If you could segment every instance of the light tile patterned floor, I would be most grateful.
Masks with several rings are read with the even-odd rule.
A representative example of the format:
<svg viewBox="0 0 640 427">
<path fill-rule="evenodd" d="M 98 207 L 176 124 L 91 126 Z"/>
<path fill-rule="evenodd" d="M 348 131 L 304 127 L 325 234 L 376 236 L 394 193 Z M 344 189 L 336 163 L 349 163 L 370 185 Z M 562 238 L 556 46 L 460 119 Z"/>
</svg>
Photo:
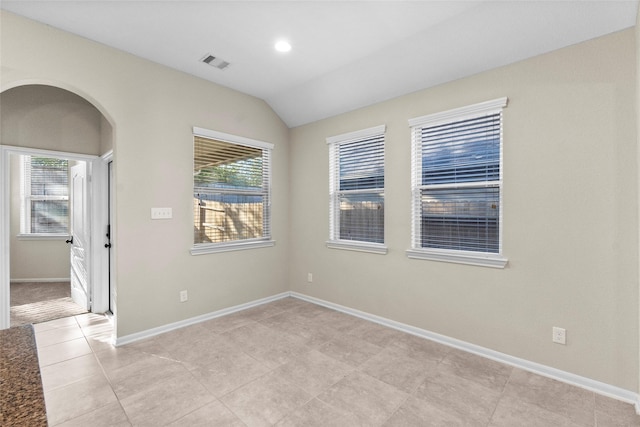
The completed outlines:
<svg viewBox="0 0 640 427">
<path fill-rule="evenodd" d="M 35 325 L 48 417 L 51 426 L 271 426 L 577 426 L 640 426 L 640 417 L 636 416 L 632 406 L 577 388 L 294 298 L 287 298 L 164 334 L 150 339 L 116 348 L 108 344 L 112 328 L 104 317 L 88 314 Z"/>
</svg>

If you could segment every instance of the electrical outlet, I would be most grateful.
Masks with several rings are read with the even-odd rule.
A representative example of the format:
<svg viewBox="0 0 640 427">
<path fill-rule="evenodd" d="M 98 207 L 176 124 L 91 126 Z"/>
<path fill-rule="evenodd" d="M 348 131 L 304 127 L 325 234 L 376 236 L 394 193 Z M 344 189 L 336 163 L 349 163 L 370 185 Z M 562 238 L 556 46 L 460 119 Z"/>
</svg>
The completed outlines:
<svg viewBox="0 0 640 427">
<path fill-rule="evenodd" d="M 179 296 L 180 294 L 180 302 L 186 302 L 188 299 L 188 295 L 187 290 L 181 290 Z"/>
<path fill-rule="evenodd" d="M 552 330 L 552 341 L 559 344 L 566 345 L 566 330 L 563 328 L 557 327 L 553 327 Z"/>
<path fill-rule="evenodd" d="M 172 217 L 172 208 L 168 207 L 169 208 L 151 208 L 151 219 L 171 219 Z"/>
<path fill-rule="evenodd" d="M 308 283 L 312 283 L 313 281 L 313 277 L 312 273 L 308 273 L 307 277 L 307 281 Z"/>
</svg>

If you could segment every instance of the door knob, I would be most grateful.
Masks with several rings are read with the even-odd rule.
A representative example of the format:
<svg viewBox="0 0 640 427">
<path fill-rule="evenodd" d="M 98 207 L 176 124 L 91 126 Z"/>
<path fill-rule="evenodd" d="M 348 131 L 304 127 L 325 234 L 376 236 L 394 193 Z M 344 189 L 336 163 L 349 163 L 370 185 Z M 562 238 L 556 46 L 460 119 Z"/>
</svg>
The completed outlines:
<svg viewBox="0 0 640 427">
<path fill-rule="evenodd" d="M 65 240 L 66 243 L 71 244 L 73 243 L 73 236 L 71 236 L 71 238 L 67 240 Z"/>
<path fill-rule="evenodd" d="M 111 248 L 111 244 L 109 243 L 107 243 L 103 246 L 106 248 Z"/>
</svg>

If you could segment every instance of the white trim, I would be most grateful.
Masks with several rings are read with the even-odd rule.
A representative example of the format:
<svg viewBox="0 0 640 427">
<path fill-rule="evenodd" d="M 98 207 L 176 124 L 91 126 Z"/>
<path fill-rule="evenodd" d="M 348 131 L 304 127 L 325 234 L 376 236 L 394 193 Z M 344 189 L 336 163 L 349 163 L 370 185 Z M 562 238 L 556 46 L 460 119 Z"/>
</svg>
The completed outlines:
<svg viewBox="0 0 640 427">
<path fill-rule="evenodd" d="M 10 328 L 10 224 L 10 172 L 10 158 L 9 151 L 0 144 L 0 245 L 0 329 Z"/>
<path fill-rule="evenodd" d="M 106 231 L 105 227 L 109 224 L 109 163 L 114 161 L 113 156 L 113 150 L 110 150 L 105 153 L 94 163 L 99 166 L 95 172 L 97 179 L 94 184 L 97 198 L 95 206 L 95 213 L 98 220 L 98 227 L 104 227 L 91 236 L 95 244 L 95 250 L 102 254 L 102 256 L 98 256 L 93 278 L 103 285 L 98 288 L 99 292 L 94 292 L 93 297 L 92 311 L 95 313 L 108 313 L 111 295 L 109 293 L 109 279 L 110 275 L 109 266 L 109 249 L 104 247 L 106 240 Z M 115 224 L 111 223 L 111 237 L 110 242 L 114 242 Z M 115 277 L 111 275 L 111 288 L 115 287 Z M 115 323 L 115 316 L 112 316 L 111 322 Z M 115 255 L 112 259 L 113 264 Z M 101 236 L 98 240 L 97 236 Z"/>
<path fill-rule="evenodd" d="M 108 265 L 108 250 L 103 246 L 106 242 L 106 227 L 108 223 L 108 177 L 107 166 L 108 162 L 103 155 L 94 159 L 88 164 L 91 171 L 91 206 L 90 210 L 91 220 L 91 241 L 92 267 L 90 271 L 92 287 L 90 296 L 91 300 L 91 311 L 94 313 L 103 313 L 109 310 L 109 289 L 108 282 L 109 278 Z"/>
<path fill-rule="evenodd" d="M 272 219 L 271 211 L 272 203 L 271 197 L 272 193 L 272 175 L 273 167 L 271 155 L 274 145 L 266 142 L 197 127 L 193 127 L 193 135 L 237 145 L 247 146 L 261 149 L 263 158 L 262 171 L 263 182 L 261 191 L 257 192 L 246 192 L 230 189 L 227 191 L 221 190 L 222 192 L 230 194 L 241 194 L 258 195 L 266 199 L 266 206 L 263 205 L 263 235 L 257 238 L 246 240 L 235 240 L 227 242 L 211 243 L 198 243 L 193 245 L 190 250 L 191 255 L 198 255 L 221 252 L 233 251 L 265 247 L 274 246 L 276 242 L 271 239 Z M 196 188 L 194 181 L 193 183 L 194 193 Z M 195 155 L 194 157 L 194 167 L 195 165 Z"/>
<path fill-rule="evenodd" d="M 0 145 L 1 149 L 11 152 L 11 154 L 38 156 L 79 161 L 85 161 L 90 162 L 97 158 L 97 156 L 93 155 L 73 153 L 64 152 L 40 149 L 7 145 Z"/>
<path fill-rule="evenodd" d="M 453 338 L 361 311 L 323 300 L 295 292 L 290 292 L 290 296 L 367 320 L 388 327 L 455 348 L 502 363 L 575 386 L 591 391 L 595 393 L 635 405 L 636 412 L 640 414 L 640 394 L 635 392 L 558 369 L 516 357 Z"/>
<path fill-rule="evenodd" d="M 458 108 L 414 118 L 408 120 L 411 130 L 411 189 L 412 193 L 411 218 L 411 248 L 406 251 L 407 257 L 413 259 L 430 260 L 504 269 L 508 261 L 503 255 L 503 172 L 504 168 L 503 153 L 503 132 L 502 113 L 508 102 L 507 96 L 500 98 Z M 448 125 L 459 121 L 494 114 L 500 114 L 500 148 L 499 169 L 500 173 L 498 181 L 487 181 L 467 183 L 454 183 L 422 185 L 423 166 L 422 161 L 422 129 L 442 124 Z M 498 253 L 453 250 L 422 247 L 421 240 L 422 229 L 421 224 L 422 218 L 421 195 L 423 189 L 478 188 L 491 187 L 498 188 L 499 194 L 499 218 Z"/>
<path fill-rule="evenodd" d="M 375 136 L 386 133 L 386 124 L 377 126 L 361 130 L 346 133 L 334 136 L 328 137 L 326 139 L 327 144 L 339 143 L 343 143 Z"/>
<path fill-rule="evenodd" d="M 235 241 L 216 244 L 202 244 L 194 245 L 190 250 L 191 255 L 200 255 L 212 253 L 216 253 L 234 251 L 244 250 L 275 246 L 275 240 L 250 240 L 248 241 Z"/>
<path fill-rule="evenodd" d="M 70 235 L 68 234 L 40 234 L 36 233 L 32 234 L 26 234 L 22 233 L 15 237 L 19 240 L 65 240 L 69 239 Z"/>
<path fill-rule="evenodd" d="M 481 115 L 497 113 L 507 106 L 508 100 L 507 96 L 496 99 L 487 101 L 471 105 L 431 114 L 409 119 L 408 122 L 410 127 L 423 126 L 432 126 L 443 123 L 447 123 L 453 120 L 462 120 L 476 116 Z"/>
<path fill-rule="evenodd" d="M 382 167 L 384 177 L 385 142 L 386 124 L 333 136 L 327 137 L 326 141 L 329 147 L 329 239 L 326 243 L 328 248 L 349 250 L 382 254 L 387 254 L 387 247 L 383 244 L 375 244 L 361 240 L 340 240 L 340 225 L 341 209 L 340 197 L 355 194 L 380 194 L 384 204 L 384 188 L 371 188 L 351 190 L 340 190 L 340 180 L 341 158 L 340 151 L 342 146 L 351 143 L 382 143 Z M 378 160 L 376 155 L 375 163 Z M 382 231 L 384 232 L 384 222 Z"/>
<path fill-rule="evenodd" d="M 499 254 L 469 252 L 465 251 L 452 251 L 432 249 L 408 249 L 406 252 L 408 258 L 414 259 L 440 261 L 454 263 L 497 268 L 503 269 L 507 265 L 508 259 Z"/>
<path fill-rule="evenodd" d="M 327 248 L 334 249 L 338 249 L 355 251 L 371 253 L 378 254 L 383 254 L 383 255 L 388 253 L 388 249 L 387 245 L 364 242 L 356 241 L 334 240 L 330 240 L 326 242 Z"/>
<path fill-rule="evenodd" d="M 70 277 L 65 277 L 67 278 L 31 278 L 11 279 L 10 282 L 13 283 L 41 283 L 66 282 L 70 281 Z"/>
<path fill-rule="evenodd" d="M 269 297 L 263 298 L 246 303 L 219 310 L 202 315 L 175 322 L 154 328 L 116 338 L 114 344 L 116 347 L 131 343 L 177 329 L 196 324 L 209 320 L 251 308 L 271 302 L 290 296 L 290 292 L 285 292 Z"/>
<path fill-rule="evenodd" d="M 194 136 L 198 136 L 213 139 L 220 141 L 228 142 L 264 149 L 274 149 L 274 144 L 249 138 L 244 137 L 207 129 L 197 127 L 193 127 L 193 132 Z"/>
<path fill-rule="evenodd" d="M 0 145 L 0 199 L 0 330 L 10 327 L 10 226 L 9 222 L 10 214 L 9 198 L 10 192 L 10 184 L 9 163 L 11 154 L 26 155 L 35 155 L 86 162 L 90 171 L 89 192 L 91 231 L 92 240 L 89 248 L 91 283 L 92 312 L 98 312 L 102 311 L 99 305 L 103 304 L 100 295 L 108 292 L 104 278 L 104 270 L 101 266 L 101 256 L 103 252 L 98 249 L 103 246 L 103 241 L 99 238 L 102 233 L 101 229 L 105 213 L 101 211 L 98 198 L 105 178 L 100 171 L 104 166 L 99 156 L 4 145 Z"/>
<path fill-rule="evenodd" d="M 110 150 L 108 151 L 99 157 L 103 160 L 103 162 L 107 163 L 111 161 L 113 161 L 113 150 Z"/>
<path fill-rule="evenodd" d="M 52 158 L 47 156 L 39 156 L 32 154 L 19 154 L 19 166 L 20 170 L 19 174 L 20 190 L 20 234 L 18 234 L 18 240 L 29 235 L 45 236 L 49 235 L 56 236 L 64 235 L 65 233 L 56 232 L 52 233 L 40 232 L 33 232 L 34 226 L 32 223 L 32 202 L 55 202 L 60 201 L 67 202 L 67 232 L 69 231 L 70 209 L 69 205 L 70 199 L 68 192 L 69 186 L 67 184 L 67 194 L 63 196 L 58 196 L 38 194 L 32 194 L 32 183 L 34 179 L 33 174 L 34 169 L 33 164 L 33 158 Z M 69 163 L 68 159 L 60 159 L 66 161 L 65 169 L 67 173 L 67 182 L 69 178 Z"/>
</svg>

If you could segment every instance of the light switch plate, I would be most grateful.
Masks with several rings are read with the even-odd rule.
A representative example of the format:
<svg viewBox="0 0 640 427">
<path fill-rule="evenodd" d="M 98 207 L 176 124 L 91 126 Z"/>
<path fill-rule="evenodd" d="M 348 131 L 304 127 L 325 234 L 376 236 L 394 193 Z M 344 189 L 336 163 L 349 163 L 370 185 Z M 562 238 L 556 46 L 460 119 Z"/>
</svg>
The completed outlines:
<svg viewBox="0 0 640 427">
<path fill-rule="evenodd" d="M 151 219 L 171 219 L 172 217 L 172 208 L 168 207 L 169 208 L 151 208 Z"/>
</svg>

